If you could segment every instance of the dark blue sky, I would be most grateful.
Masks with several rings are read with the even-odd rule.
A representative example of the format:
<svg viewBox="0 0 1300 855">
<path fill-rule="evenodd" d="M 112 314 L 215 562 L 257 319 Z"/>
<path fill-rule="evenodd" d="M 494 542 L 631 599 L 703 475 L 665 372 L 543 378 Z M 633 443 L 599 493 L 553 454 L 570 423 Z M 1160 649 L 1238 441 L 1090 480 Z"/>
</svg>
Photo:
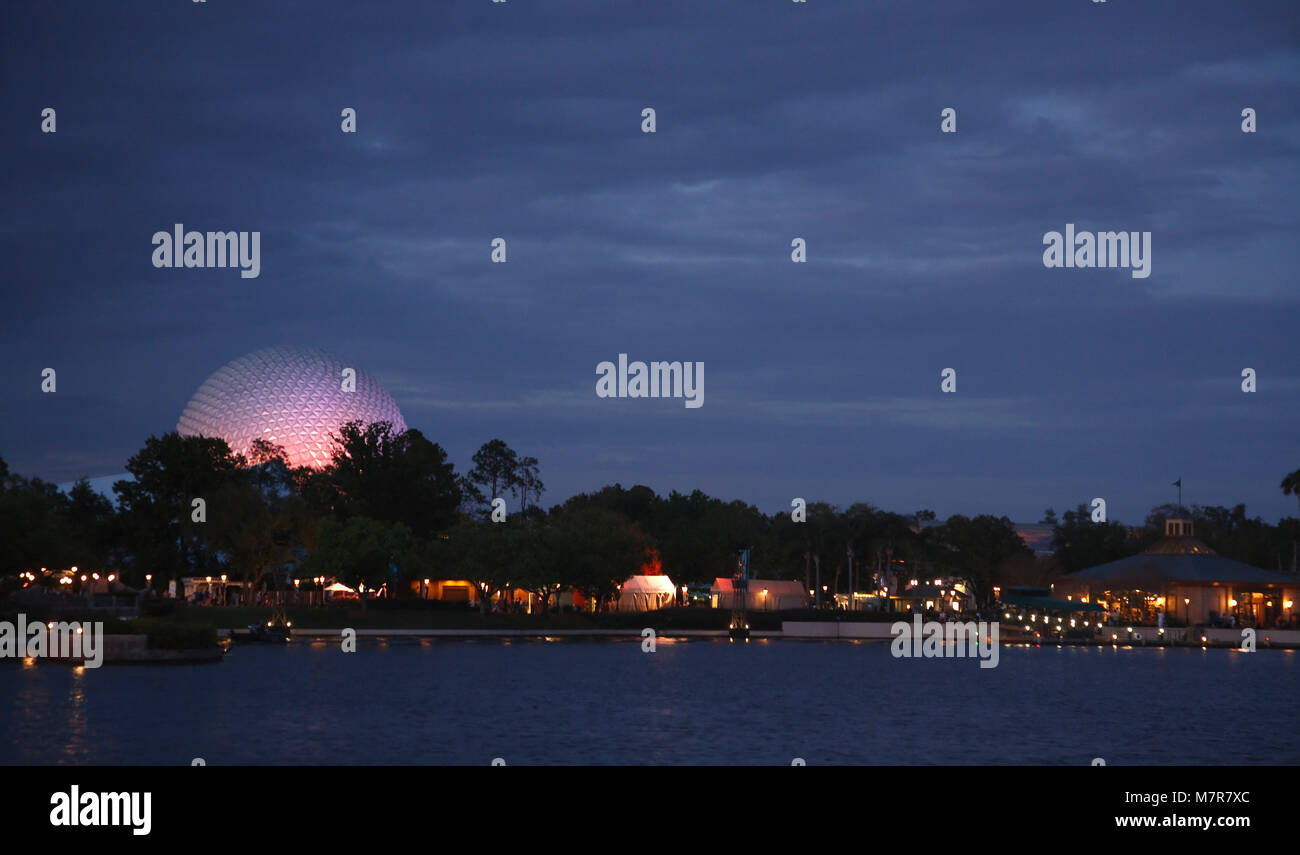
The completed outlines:
<svg viewBox="0 0 1300 855">
<path fill-rule="evenodd" d="M 59 481 L 118 473 L 147 435 L 171 430 L 190 395 L 222 363 L 273 343 L 320 348 L 371 371 L 392 393 L 409 423 L 445 447 L 462 471 L 477 445 L 495 436 L 540 459 L 549 503 L 613 482 L 710 493 L 787 511 L 791 497 L 1037 520 L 1043 511 L 1106 497 L 1111 518 L 1137 523 L 1181 475 L 1187 504 L 1238 504 L 1273 521 L 1298 509 L 1277 483 L 1300 464 L 1300 291 L 1297 287 L 1300 8 L 1293 2 L 784 2 L 287 2 L 41 3 L 0 6 L 3 304 L 0 314 L 0 455 L 19 473 Z M 262 274 L 152 268 L 151 234 L 179 222 L 198 230 L 261 230 Z M 1071 222 L 1080 229 L 1152 232 L 1152 273 L 1044 268 L 1042 236 Z M 705 362 L 705 404 L 595 397 L 596 363 L 629 358 Z M 489 263 L 490 240 L 509 240 L 508 264 Z M 958 394 L 939 393 L 942 368 L 958 369 Z M 340 133 L 340 109 L 358 110 L 358 134 Z M 58 369 L 58 393 L 40 394 L 40 370 Z M 792 237 L 808 240 L 809 263 L 790 263 Z M 40 134 L 40 111 L 57 108 L 58 133 Z M 939 133 L 942 108 L 957 109 L 958 133 Z M 640 133 L 644 106 L 657 109 L 658 133 Z M 1259 133 L 1242 134 L 1240 111 L 1256 109 Z M 1258 393 L 1239 390 L 1243 367 L 1258 371 Z"/>
</svg>

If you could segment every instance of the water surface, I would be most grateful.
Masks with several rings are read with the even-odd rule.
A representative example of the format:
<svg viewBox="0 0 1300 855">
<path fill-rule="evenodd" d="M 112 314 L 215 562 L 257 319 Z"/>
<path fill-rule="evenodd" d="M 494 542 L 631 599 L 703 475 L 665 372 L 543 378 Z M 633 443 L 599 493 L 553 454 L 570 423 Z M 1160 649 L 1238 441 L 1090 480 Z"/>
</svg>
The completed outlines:
<svg viewBox="0 0 1300 855">
<path fill-rule="evenodd" d="M 1300 656 L 1296 652 L 1094 647 L 1003 647 L 998 668 L 980 669 L 976 660 L 894 659 L 883 643 L 659 641 L 656 653 L 642 653 L 640 641 L 361 640 L 356 653 L 342 653 L 337 642 L 237 646 L 217 665 L 111 666 L 91 670 L 0 662 L 0 764 L 183 764 L 198 756 L 212 764 L 487 764 L 500 757 L 508 764 L 789 764 L 796 756 L 814 764 L 1087 764 L 1099 756 L 1109 764 L 1300 764 Z"/>
</svg>

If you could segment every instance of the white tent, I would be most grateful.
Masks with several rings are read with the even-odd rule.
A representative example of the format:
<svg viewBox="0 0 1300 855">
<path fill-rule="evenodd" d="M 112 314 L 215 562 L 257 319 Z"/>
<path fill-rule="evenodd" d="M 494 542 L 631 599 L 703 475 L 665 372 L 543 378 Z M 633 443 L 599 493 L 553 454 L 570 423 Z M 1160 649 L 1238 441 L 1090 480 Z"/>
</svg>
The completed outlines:
<svg viewBox="0 0 1300 855">
<path fill-rule="evenodd" d="M 676 590 L 670 578 L 664 575 L 634 575 L 622 584 L 617 605 L 618 611 L 649 611 L 671 605 L 675 602 Z"/>
<path fill-rule="evenodd" d="M 324 589 L 327 593 L 356 593 L 355 590 L 339 582 L 335 582 Z"/>
</svg>

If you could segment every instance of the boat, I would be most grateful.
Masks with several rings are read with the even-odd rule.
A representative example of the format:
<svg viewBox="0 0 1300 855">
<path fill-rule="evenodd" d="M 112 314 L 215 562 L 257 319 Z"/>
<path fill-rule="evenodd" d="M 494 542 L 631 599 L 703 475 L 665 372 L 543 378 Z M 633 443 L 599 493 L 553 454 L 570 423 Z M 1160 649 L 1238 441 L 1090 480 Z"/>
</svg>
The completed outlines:
<svg viewBox="0 0 1300 855">
<path fill-rule="evenodd" d="M 268 643 L 284 643 L 290 641 L 292 622 L 287 619 L 283 605 L 274 607 L 271 618 L 264 624 L 249 624 L 246 632 L 232 631 L 230 635 L 231 640 L 245 643 L 253 642 Z"/>
</svg>

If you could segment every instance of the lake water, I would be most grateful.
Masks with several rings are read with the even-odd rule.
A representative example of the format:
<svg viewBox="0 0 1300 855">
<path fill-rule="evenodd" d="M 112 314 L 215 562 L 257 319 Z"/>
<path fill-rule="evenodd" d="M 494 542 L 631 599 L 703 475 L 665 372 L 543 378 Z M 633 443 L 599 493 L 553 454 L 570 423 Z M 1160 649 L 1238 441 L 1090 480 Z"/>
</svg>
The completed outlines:
<svg viewBox="0 0 1300 855">
<path fill-rule="evenodd" d="M 487 764 L 500 757 L 508 764 L 783 764 L 802 757 L 809 764 L 1088 764 L 1097 756 L 1109 764 L 1300 764 L 1300 655 L 1296 652 L 1094 647 L 1004 647 L 997 668 L 981 669 L 975 659 L 894 659 L 884 643 L 659 641 L 656 653 L 643 653 L 639 641 L 361 640 L 356 653 L 342 653 L 337 642 L 236 646 L 221 664 L 200 666 L 108 666 L 95 670 L 0 662 L 0 764 L 188 764 L 198 756 L 210 764 Z"/>
</svg>

